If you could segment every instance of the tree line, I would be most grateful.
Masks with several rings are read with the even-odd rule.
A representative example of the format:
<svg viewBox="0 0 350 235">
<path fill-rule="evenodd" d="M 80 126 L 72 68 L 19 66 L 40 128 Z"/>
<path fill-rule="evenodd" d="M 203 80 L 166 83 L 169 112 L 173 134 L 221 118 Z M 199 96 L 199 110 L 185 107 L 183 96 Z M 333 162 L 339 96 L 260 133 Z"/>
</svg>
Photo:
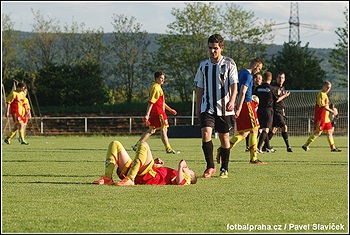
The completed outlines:
<svg viewBox="0 0 350 235">
<path fill-rule="evenodd" d="M 74 22 L 70 25 L 59 26 L 59 21 L 54 18 L 45 18 L 40 12 L 32 10 L 34 21 L 32 31 L 28 37 L 22 38 L 20 32 L 14 30 L 14 23 L 9 15 L 3 14 L 2 43 L 2 70 L 3 74 L 2 81 L 8 92 L 12 88 L 14 81 L 24 81 L 43 106 L 64 106 L 113 104 L 147 100 L 149 87 L 154 80 L 153 75 L 155 71 L 161 70 L 167 73 L 164 88 L 168 100 L 174 102 L 189 102 L 192 98 L 193 80 L 200 61 L 208 57 L 207 46 L 207 38 L 214 33 L 221 33 L 225 39 L 225 47 L 224 54 L 234 59 L 239 70 L 245 68 L 253 57 L 261 57 L 265 62 L 264 69 L 276 74 L 280 71 L 284 71 L 287 78 L 286 85 L 288 89 L 307 90 L 320 89 L 327 73 L 319 66 L 322 61 L 308 47 L 308 42 L 303 48 L 300 42 L 285 42 L 282 49 L 269 58 L 266 52 L 268 45 L 272 44 L 274 37 L 272 20 L 260 23 L 252 11 L 246 11 L 234 3 L 227 3 L 226 8 L 217 10 L 214 3 L 188 2 L 182 10 L 173 8 L 171 14 L 175 17 L 175 21 L 168 25 L 168 32 L 164 35 L 157 35 L 152 43 L 157 45 L 156 49 L 150 48 L 149 33 L 142 30 L 142 24 L 138 22 L 135 17 L 114 14 L 111 23 L 114 29 L 111 34 L 105 34 L 102 29 L 85 29 L 84 23 Z M 344 9 L 345 27 L 339 27 L 335 33 L 339 36 L 339 43 L 332 49 L 330 62 L 338 79 L 340 86 L 347 87 L 348 68 L 348 9 Z"/>
</svg>

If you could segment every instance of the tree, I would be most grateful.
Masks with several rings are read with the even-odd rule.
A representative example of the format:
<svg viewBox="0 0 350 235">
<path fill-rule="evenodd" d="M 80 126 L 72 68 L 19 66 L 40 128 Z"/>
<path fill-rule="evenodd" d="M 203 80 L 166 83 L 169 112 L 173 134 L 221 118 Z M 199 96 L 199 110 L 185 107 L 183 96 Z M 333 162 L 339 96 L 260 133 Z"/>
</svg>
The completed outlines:
<svg viewBox="0 0 350 235">
<path fill-rule="evenodd" d="M 73 106 L 86 105 L 84 106 L 102 104 L 109 101 L 109 99 L 105 82 L 102 78 L 102 72 L 98 64 L 90 62 L 84 62 L 74 66 L 66 65 L 56 66 L 58 65 L 50 65 L 45 68 L 38 71 L 35 75 L 35 86 L 37 89 L 37 96 L 40 104 L 46 106 L 50 105 L 57 106 Z"/>
<path fill-rule="evenodd" d="M 334 74 L 336 74 L 339 80 L 339 86 L 344 87 L 348 87 L 348 8 L 344 11 L 345 21 L 345 26 L 343 27 L 339 27 L 335 32 L 339 37 L 337 45 L 336 43 L 336 48 L 331 50 L 330 56 L 331 60 L 330 61 L 331 64 L 334 69 Z"/>
<path fill-rule="evenodd" d="M 148 33 L 144 31 L 141 31 L 142 24 L 136 22 L 136 18 L 134 17 L 129 18 L 123 15 L 114 14 L 112 18 L 113 20 L 112 24 L 114 28 L 114 41 L 111 46 L 111 62 L 112 78 L 114 82 L 114 94 L 116 95 L 115 100 L 121 102 L 125 102 L 130 103 L 137 92 L 142 91 L 144 83 L 147 79 L 148 66 L 146 64 L 150 56 L 147 49 L 150 43 L 150 42 L 146 40 Z"/>
<path fill-rule="evenodd" d="M 271 61 L 267 61 L 265 68 L 266 68 L 275 75 L 279 72 L 284 72 L 286 76 L 286 80 L 285 84 L 288 89 L 303 90 L 312 90 L 319 89 L 322 85 L 323 79 L 326 74 L 324 70 L 320 67 L 320 62 L 323 60 L 320 60 L 314 55 L 316 53 L 309 51 L 308 46 L 309 42 L 303 47 L 300 46 L 300 42 L 298 43 L 293 41 L 288 43 L 284 43 L 282 50 L 272 57 Z"/>
<path fill-rule="evenodd" d="M 3 14 L 2 17 L 2 83 L 8 88 L 12 87 L 13 80 L 18 74 L 24 72 L 20 68 L 16 68 L 17 64 L 18 49 L 17 49 L 16 45 L 18 45 L 18 37 L 19 33 L 13 30 L 14 24 L 15 23 L 11 21 L 10 14 Z"/>
<path fill-rule="evenodd" d="M 164 67 L 167 73 L 171 75 L 172 79 L 168 81 L 173 86 L 174 90 L 180 97 L 182 102 L 189 101 L 191 98 L 193 88 L 193 80 L 200 61 L 208 57 L 207 44 L 208 37 L 214 33 L 220 33 L 225 39 L 225 47 L 224 54 L 234 59 L 238 68 L 243 68 L 256 56 L 264 57 L 266 53 L 266 42 L 271 41 L 274 37 L 270 35 L 272 23 L 264 23 L 256 26 L 256 19 L 254 19 L 254 13 L 244 11 L 235 4 L 226 4 L 226 12 L 220 12 L 214 3 L 194 2 L 196 3 L 187 3 L 183 10 L 173 8 L 172 13 L 176 18 L 175 22 L 168 25 L 169 30 L 169 35 L 162 36 L 156 41 L 160 46 L 159 50 L 155 53 L 154 61 L 160 66 Z"/>
<path fill-rule="evenodd" d="M 59 39 L 60 28 L 58 19 L 52 18 L 45 19 L 43 15 L 38 11 L 34 12 L 32 8 L 32 12 L 34 15 L 34 20 L 32 37 L 23 41 L 22 44 L 23 49 L 26 54 L 25 58 L 24 65 L 25 70 L 36 70 L 44 68 L 47 66 L 50 66 L 57 61 L 57 55 L 59 55 L 59 51 L 57 46 Z"/>
<path fill-rule="evenodd" d="M 225 12 L 222 15 L 223 32 L 225 37 L 225 53 L 230 57 L 234 59 L 239 70 L 244 69 L 254 57 L 266 58 L 267 44 L 273 41 L 274 37 L 271 33 L 274 22 L 269 22 L 257 23 L 258 19 L 255 18 L 254 12 L 242 10 L 242 7 L 234 3 L 226 4 Z"/>
<path fill-rule="evenodd" d="M 213 7 L 213 3 L 208 3 L 196 2 L 194 3 L 185 3 L 186 5 L 183 10 L 172 8 L 172 14 L 176 18 L 175 22 L 168 25 L 169 30 L 169 35 L 162 36 L 157 39 L 156 43 L 160 46 L 154 57 L 155 64 L 164 71 L 167 75 L 166 83 L 170 83 L 173 88 L 172 90 L 168 90 L 168 99 L 171 99 L 171 95 L 178 93 L 182 102 L 190 101 L 192 97 L 193 85 L 193 81 L 200 61 L 208 57 L 207 46 L 207 39 L 214 32 L 219 32 L 221 27 L 218 19 L 217 10 Z"/>
</svg>

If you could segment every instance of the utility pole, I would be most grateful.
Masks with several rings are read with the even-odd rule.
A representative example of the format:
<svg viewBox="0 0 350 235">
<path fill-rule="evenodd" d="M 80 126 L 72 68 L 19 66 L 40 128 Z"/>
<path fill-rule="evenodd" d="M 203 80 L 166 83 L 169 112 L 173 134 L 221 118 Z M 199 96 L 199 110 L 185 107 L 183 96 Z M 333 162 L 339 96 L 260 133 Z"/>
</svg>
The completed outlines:
<svg viewBox="0 0 350 235">
<path fill-rule="evenodd" d="M 289 42 L 295 41 L 293 42 L 299 43 L 300 41 L 300 36 L 299 25 L 300 27 L 298 8 L 298 2 L 291 2 L 290 9 L 289 28 Z"/>
</svg>

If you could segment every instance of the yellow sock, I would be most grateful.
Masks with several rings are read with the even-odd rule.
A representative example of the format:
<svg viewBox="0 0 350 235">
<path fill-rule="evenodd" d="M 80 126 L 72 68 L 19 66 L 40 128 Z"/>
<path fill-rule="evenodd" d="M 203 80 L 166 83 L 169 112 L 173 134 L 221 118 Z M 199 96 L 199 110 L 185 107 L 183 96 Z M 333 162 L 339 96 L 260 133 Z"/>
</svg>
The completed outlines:
<svg viewBox="0 0 350 235">
<path fill-rule="evenodd" d="M 8 140 L 11 140 L 16 133 L 16 131 L 14 131 L 10 132 L 10 133 L 7 137 Z"/>
<path fill-rule="evenodd" d="M 257 156 L 257 142 L 258 142 L 257 138 L 257 134 L 255 133 L 250 133 L 249 138 L 250 154 L 250 161 L 254 161 L 258 159 Z"/>
<path fill-rule="evenodd" d="M 133 182 L 140 169 L 144 164 L 146 162 L 147 156 L 148 151 L 144 144 L 141 143 L 139 148 L 137 149 L 135 158 L 131 167 L 127 175 Z"/>
<path fill-rule="evenodd" d="M 328 136 L 327 139 L 329 143 L 331 149 L 335 149 L 335 145 L 333 137 L 329 138 Z"/>
<path fill-rule="evenodd" d="M 22 141 L 23 142 L 25 142 L 24 136 L 24 132 L 21 128 L 21 130 L 19 130 L 19 134 L 20 138 Z"/>
<path fill-rule="evenodd" d="M 238 133 L 238 134 L 232 137 L 230 141 L 230 148 L 232 148 L 236 146 L 236 144 L 243 140 L 243 138 L 242 134 Z"/>
<path fill-rule="evenodd" d="M 170 145 L 171 144 L 167 144 L 165 147 L 166 151 L 170 151 L 172 149 Z"/>
<path fill-rule="evenodd" d="M 312 142 L 314 142 L 317 137 L 315 135 L 311 135 L 308 139 L 304 145 L 305 147 L 309 147 Z"/>
<path fill-rule="evenodd" d="M 105 166 L 105 176 L 109 178 L 112 178 L 113 172 L 116 165 L 118 161 L 118 155 L 121 151 L 123 148 L 122 144 L 118 141 L 114 141 L 109 144 L 106 157 Z"/>
</svg>

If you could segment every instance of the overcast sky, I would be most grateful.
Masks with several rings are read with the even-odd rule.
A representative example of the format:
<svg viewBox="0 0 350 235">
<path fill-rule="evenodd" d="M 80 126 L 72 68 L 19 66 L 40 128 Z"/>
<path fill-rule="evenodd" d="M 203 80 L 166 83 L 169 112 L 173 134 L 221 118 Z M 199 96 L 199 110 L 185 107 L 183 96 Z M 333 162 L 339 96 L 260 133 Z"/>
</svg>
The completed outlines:
<svg viewBox="0 0 350 235">
<path fill-rule="evenodd" d="M 167 25 L 175 21 L 175 17 L 171 13 L 172 8 L 183 9 L 186 2 L 174 1 L 163 1 L 159 2 L 149 1 L 134 1 L 130 2 L 118 1 L 98 1 L 93 2 L 75 1 L 55 1 L 51 2 L 29 1 L 16 2 L 12 1 L 2 1 L 1 13 L 10 14 L 11 19 L 14 24 L 14 29 L 28 32 L 32 31 L 32 26 L 34 22 L 32 10 L 46 17 L 45 19 L 55 19 L 59 21 L 62 26 L 66 24 L 70 25 L 74 22 L 81 23 L 85 23 L 85 29 L 97 29 L 102 28 L 105 33 L 113 31 L 112 20 L 113 14 L 122 14 L 128 17 L 135 17 L 137 22 L 143 24 L 141 29 L 151 33 L 166 34 L 168 29 Z M 343 12 L 350 7 L 348 1 L 331 1 L 306 2 L 298 2 L 300 39 L 303 47 L 309 41 L 309 48 L 334 48 L 339 38 L 334 31 L 339 27 L 345 27 L 345 17 Z M 246 11 L 252 11 L 257 19 L 262 20 L 272 20 L 281 25 L 274 30 L 275 36 L 274 44 L 281 45 L 289 40 L 289 23 L 291 2 L 273 2 L 267 1 L 263 2 L 251 1 L 234 1 Z M 224 7 L 228 1 L 222 1 L 220 2 L 215 2 L 215 6 Z"/>
</svg>

